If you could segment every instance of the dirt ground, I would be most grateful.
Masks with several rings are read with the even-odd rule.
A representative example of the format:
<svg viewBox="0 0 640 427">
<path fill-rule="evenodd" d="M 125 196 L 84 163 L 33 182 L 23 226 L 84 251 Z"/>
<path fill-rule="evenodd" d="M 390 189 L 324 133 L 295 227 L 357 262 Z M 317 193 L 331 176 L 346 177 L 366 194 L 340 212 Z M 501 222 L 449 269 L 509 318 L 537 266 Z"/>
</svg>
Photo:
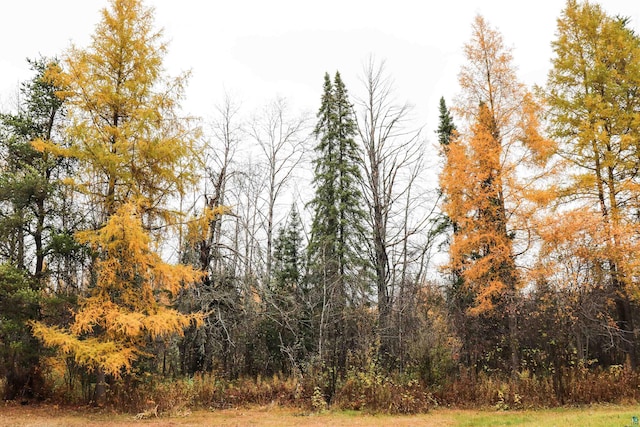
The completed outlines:
<svg viewBox="0 0 640 427">
<path fill-rule="evenodd" d="M 0 427 L 55 427 L 114 426 L 118 427 L 131 426 L 153 426 L 157 427 L 180 426 L 327 426 L 391 426 L 398 427 L 422 425 L 435 426 L 451 426 L 456 424 L 450 417 L 443 417 L 444 414 L 428 414 L 408 416 L 369 415 L 356 412 L 344 412 L 306 413 L 298 409 L 274 407 L 264 407 L 233 409 L 209 411 L 205 410 L 180 412 L 173 414 L 162 414 L 158 417 L 148 413 L 148 418 L 142 419 L 133 415 L 119 414 L 104 409 L 82 408 L 73 409 L 47 405 L 32 405 L 22 406 L 14 404 L 5 404 L 0 407 Z"/>
</svg>

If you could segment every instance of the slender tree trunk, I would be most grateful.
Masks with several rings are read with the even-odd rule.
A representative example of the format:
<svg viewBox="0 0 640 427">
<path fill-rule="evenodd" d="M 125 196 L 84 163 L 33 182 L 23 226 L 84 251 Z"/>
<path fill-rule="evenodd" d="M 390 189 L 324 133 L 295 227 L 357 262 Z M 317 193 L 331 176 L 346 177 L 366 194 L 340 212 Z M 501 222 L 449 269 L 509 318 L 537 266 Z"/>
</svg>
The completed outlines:
<svg viewBox="0 0 640 427">
<path fill-rule="evenodd" d="M 266 261 L 266 284 L 268 288 L 271 286 L 272 279 L 273 249 L 273 222 L 275 201 L 275 197 L 273 192 L 274 184 L 274 178 L 272 175 L 270 182 L 270 189 L 268 210 L 267 217 L 267 238 Z"/>
<path fill-rule="evenodd" d="M 44 260 L 43 237 L 45 216 L 44 197 L 39 197 L 37 201 L 36 210 L 37 220 L 35 232 L 33 236 L 36 249 L 36 262 L 34 275 L 38 281 L 41 279 L 44 267 Z"/>
<path fill-rule="evenodd" d="M 519 370 L 519 351 L 517 325 L 517 304 L 515 295 L 509 296 L 508 319 L 509 338 L 509 342 L 511 361 L 511 374 L 513 378 L 517 377 Z"/>
<path fill-rule="evenodd" d="M 636 333 L 634 329 L 634 322 L 630 299 L 624 287 L 618 278 L 614 276 L 613 281 L 613 286 L 615 294 L 614 298 L 618 320 L 617 323 L 622 335 L 624 353 L 626 353 L 626 358 L 625 362 L 635 371 L 637 364 L 636 337 Z M 616 267 L 614 263 L 610 261 L 611 270 L 615 271 Z"/>
<path fill-rule="evenodd" d="M 105 374 L 104 370 L 100 367 L 95 369 L 96 383 L 94 391 L 94 397 L 93 399 L 94 405 L 103 406 L 106 402 L 106 381 Z"/>
<path fill-rule="evenodd" d="M 391 323 L 390 321 L 391 311 L 389 295 L 387 285 L 387 272 L 388 258 L 385 243 L 383 216 L 381 207 L 379 205 L 374 207 L 374 240 L 376 283 L 377 287 L 378 307 L 378 333 L 380 340 L 380 354 L 384 361 L 390 357 L 391 347 L 389 339 Z"/>
<path fill-rule="evenodd" d="M 16 246 L 15 264 L 19 269 L 26 270 L 25 259 L 25 237 L 24 228 L 22 224 L 25 224 L 24 213 L 21 208 L 18 212 L 20 218 L 19 225 L 17 228 L 16 233 L 17 235 L 16 240 L 17 248 Z"/>
</svg>

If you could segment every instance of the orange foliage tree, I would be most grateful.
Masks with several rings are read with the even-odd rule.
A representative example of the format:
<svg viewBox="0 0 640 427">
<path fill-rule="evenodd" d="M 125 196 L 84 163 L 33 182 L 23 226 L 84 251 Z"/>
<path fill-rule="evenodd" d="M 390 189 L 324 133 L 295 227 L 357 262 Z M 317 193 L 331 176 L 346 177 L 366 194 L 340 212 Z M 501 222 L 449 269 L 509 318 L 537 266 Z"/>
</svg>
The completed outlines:
<svg viewBox="0 0 640 427">
<path fill-rule="evenodd" d="M 466 126 L 444 149 L 445 165 L 440 177 L 441 188 L 445 197 L 444 211 L 456 227 L 450 248 L 450 269 L 461 275 L 462 284 L 473 300 L 468 308 L 468 314 L 481 317 L 488 331 L 498 334 L 490 346 L 507 347 L 508 365 L 513 373 L 519 369 L 518 346 L 518 294 L 523 283 L 516 259 L 529 247 L 528 235 L 531 204 L 524 202 L 522 197 L 535 177 L 533 171 L 543 164 L 550 151 L 550 143 L 539 135 L 537 119 L 538 108 L 530 94 L 517 79 L 509 50 L 504 47 L 501 35 L 478 16 L 474 21 L 472 40 L 465 47 L 467 61 L 459 76 L 462 93 L 457 100 L 456 112 L 465 122 Z"/>
</svg>

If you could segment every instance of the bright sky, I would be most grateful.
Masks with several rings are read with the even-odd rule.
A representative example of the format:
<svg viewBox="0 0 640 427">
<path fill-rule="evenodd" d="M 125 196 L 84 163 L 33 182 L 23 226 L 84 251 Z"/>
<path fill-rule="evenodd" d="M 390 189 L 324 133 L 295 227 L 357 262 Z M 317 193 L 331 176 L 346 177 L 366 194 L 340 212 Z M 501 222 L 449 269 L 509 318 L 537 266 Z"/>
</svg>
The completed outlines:
<svg viewBox="0 0 640 427">
<path fill-rule="evenodd" d="M 169 74 L 176 75 L 182 71 L 191 70 L 192 74 L 184 106 L 188 112 L 208 119 L 226 91 L 250 110 L 277 96 L 284 96 L 294 108 L 315 112 L 319 106 L 324 73 L 339 70 L 352 97 L 363 90 L 359 79 L 365 61 L 370 54 L 386 61 L 387 70 L 395 81 L 399 101 L 408 101 L 414 105 L 418 125 L 426 125 L 426 136 L 433 142 L 438 117 L 437 108 L 439 96 L 444 96 L 450 102 L 457 93 L 457 75 L 462 61 L 462 45 L 469 40 L 473 18 L 478 13 L 501 32 L 506 45 L 512 47 L 521 80 L 528 84 L 543 84 L 548 70 L 557 19 L 566 2 L 562 0 L 512 1 L 488 0 L 448 0 L 431 2 L 412 0 L 381 1 L 377 0 L 235 0 L 219 1 L 197 0 L 146 0 L 156 11 L 156 26 L 165 30 L 165 37 L 170 43 L 165 65 Z M 87 46 L 106 0 L 20 0 L 3 3 L 0 18 L 0 39 L 4 41 L 0 58 L 0 107 L 10 106 L 20 82 L 30 77 L 25 57 L 62 55 L 72 42 L 79 47 Z M 640 2 L 636 0 L 600 0 L 606 12 L 632 17 L 632 27 L 640 31 Z"/>
</svg>

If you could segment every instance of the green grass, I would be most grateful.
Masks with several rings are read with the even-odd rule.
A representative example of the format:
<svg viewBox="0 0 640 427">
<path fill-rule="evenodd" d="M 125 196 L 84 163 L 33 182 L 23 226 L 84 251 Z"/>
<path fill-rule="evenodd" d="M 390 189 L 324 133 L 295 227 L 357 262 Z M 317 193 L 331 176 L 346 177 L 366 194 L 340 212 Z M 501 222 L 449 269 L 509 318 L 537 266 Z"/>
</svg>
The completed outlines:
<svg viewBox="0 0 640 427">
<path fill-rule="evenodd" d="M 595 406 L 582 408 L 564 408 L 530 411 L 497 412 L 481 411 L 460 411 L 452 414 L 457 426 L 465 427 L 514 426 L 556 427 L 567 426 L 592 427 L 620 427 L 632 425 L 632 416 L 640 416 L 640 406 Z"/>
</svg>

